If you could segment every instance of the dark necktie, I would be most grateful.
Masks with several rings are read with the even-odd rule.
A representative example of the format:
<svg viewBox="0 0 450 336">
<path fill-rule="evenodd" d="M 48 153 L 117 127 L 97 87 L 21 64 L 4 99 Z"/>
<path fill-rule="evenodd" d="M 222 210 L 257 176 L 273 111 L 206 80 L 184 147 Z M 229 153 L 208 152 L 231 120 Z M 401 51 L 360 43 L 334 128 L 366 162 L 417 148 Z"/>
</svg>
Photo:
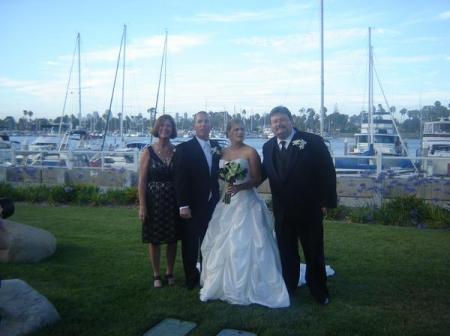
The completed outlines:
<svg viewBox="0 0 450 336">
<path fill-rule="evenodd" d="M 281 141 L 280 142 L 281 148 L 280 150 L 280 154 L 283 159 L 285 158 L 287 150 L 286 147 L 286 142 L 287 141 L 283 140 Z"/>
<path fill-rule="evenodd" d="M 280 151 L 281 165 L 281 169 L 282 169 L 281 173 L 284 177 L 284 175 L 286 171 L 287 159 L 287 155 L 286 142 L 287 141 L 283 140 L 281 141 L 280 142 L 281 147 Z"/>
</svg>

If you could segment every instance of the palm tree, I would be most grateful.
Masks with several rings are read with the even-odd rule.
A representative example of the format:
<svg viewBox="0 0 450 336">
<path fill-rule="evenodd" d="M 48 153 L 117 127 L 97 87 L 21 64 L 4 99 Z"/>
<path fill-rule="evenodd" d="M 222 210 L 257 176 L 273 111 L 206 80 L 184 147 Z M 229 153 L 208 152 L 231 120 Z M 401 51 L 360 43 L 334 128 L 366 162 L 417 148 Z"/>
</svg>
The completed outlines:
<svg viewBox="0 0 450 336">
<path fill-rule="evenodd" d="M 407 109 L 403 108 L 400 110 L 400 113 L 402 117 L 402 121 L 404 121 L 405 116 L 407 113 Z"/>
<path fill-rule="evenodd" d="M 12 116 L 7 116 L 4 120 L 4 124 L 7 129 L 11 130 L 16 128 L 16 122 Z"/>
</svg>

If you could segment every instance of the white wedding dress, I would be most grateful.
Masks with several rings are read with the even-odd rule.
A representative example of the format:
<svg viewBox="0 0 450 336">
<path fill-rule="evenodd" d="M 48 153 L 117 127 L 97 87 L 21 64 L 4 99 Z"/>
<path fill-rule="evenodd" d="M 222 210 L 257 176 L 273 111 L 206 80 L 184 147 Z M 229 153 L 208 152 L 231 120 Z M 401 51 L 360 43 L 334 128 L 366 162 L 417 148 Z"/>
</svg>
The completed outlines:
<svg viewBox="0 0 450 336">
<path fill-rule="evenodd" d="M 264 202 L 259 196 L 254 188 L 240 191 L 232 197 L 230 204 L 226 204 L 220 200 L 216 207 L 209 225 L 201 247 L 203 259 L 202 263 L 200 301 L 219 299 L 233 304 L 246 305 L 254 303 L 273 308 L 288 307 L 290 303 L 287 289 L 283 280 L 278 249 L 273 229 L 273 219 Z M 244 180 L 235 182 L 236 184 L 243 183 L 249 179 L 248 172 L 249 167 L 247 159 L 235 159 L 241 166 L 247 169 L 247 175 Z M 221 168 L 227 161 L 220 160 Z"/>
</svg>

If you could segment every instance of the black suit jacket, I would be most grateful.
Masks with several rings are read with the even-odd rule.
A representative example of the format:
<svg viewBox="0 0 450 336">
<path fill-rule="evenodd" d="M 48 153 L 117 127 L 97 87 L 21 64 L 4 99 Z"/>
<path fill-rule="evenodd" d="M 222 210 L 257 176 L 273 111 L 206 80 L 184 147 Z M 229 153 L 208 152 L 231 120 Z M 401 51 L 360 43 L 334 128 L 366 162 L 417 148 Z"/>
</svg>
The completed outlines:
<svg viewBox="0 0 450 336">
<path fill-rule="evenodd" d="M 310 133 L 296 131 L 288 147 L 288 156 L 286 173 L 281 177 L 274 163 L 274 152 L 279 150 L 276 136 L 266 142 L 263 147 L 263 169 L 264 173 L 269 179 L 272 195 L 273 208 L 276 221 L 281 221 L 287 214 L 291 219 L 300 218 L 298 219 L 307 218 L 309 214 L 316 212 L 321 207 L 334 208 L 337 204 L 336 181 L 336 175 L 334 165 L 329 152 L 321 137 Z M 307 142 L 302 150 L 292 143 L 301 139 Z"/>
<path fill-rule="evenodd" d="M 176 193 L 178 206 L 189 206 L 194 217 L 198 214 L 207 212 L 209 197 L 211 192 L 211 201 L 215 204 L 219 199 L 218 167 L 220 156 L 214 153 L 212 157 L 212 166 L 210 174 L 208 164 L 202 149 L 197 139 L 194 136 L 193 138 L 177 146 L 174 156 L 174 176 Z M 220 149 L 218 143 L 214 141 L 210 141 L 211 147 Z"/>
</svg>

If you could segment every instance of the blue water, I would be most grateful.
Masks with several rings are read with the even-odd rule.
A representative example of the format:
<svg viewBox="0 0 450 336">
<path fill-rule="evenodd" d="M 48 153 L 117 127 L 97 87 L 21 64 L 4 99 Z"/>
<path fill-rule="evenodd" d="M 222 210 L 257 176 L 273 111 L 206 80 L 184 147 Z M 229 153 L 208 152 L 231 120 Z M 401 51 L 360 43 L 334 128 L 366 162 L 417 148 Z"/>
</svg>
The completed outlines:
<svg viewBox="0 0 450 336">
<path fill-rule="evenodd" d="M 331 144 L 332 151 L 334 155 L 344 155 L 345 140 L 347 139 L 348 148 L 355 144 L 354 139 L 352 138 L 335 138 L 330 140 Z M 245 140 L 245 143 L 255 148 L 262 157 L 262 148 L 263 144 L 267 141 L 267 139 L 255 138 L 250 138 Z M 420 145 L 420 139 L 405 139 L 409 152 L 409 156 L 415 156 L 416 151 Z M 37 138 L 34 136 L 12 136 L 10 140 L 29 144 Z M 112 145 L 111 147 L 116 147 L 120 142 L 118 138 L 111 136 L 107 136 L 105 143 L 105 151 Z M 132 141 L 149 141 L 149 138 L 143 137 L 128 137 L 130 138 L 125 138 L 125 142 Z M 92 141 L 93 148 L 100 146 L 103 140 L 100 139 Z M 185 138 L 177 138 L 176 142 L 188 140 Z"/>
</svg>

